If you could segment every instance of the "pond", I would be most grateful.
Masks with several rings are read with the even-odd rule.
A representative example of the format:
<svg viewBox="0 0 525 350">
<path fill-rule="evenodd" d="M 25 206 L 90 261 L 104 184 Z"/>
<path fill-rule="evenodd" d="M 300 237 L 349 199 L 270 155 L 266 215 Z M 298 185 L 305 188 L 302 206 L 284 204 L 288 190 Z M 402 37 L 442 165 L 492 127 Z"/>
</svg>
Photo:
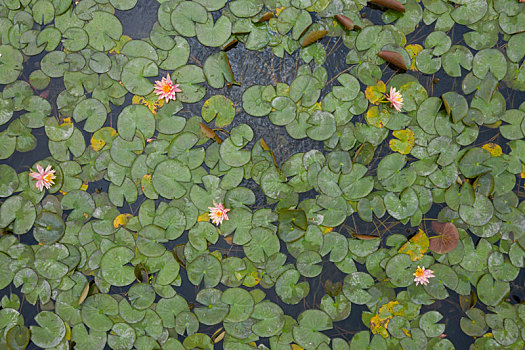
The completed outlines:
<svg viewBox="0 0 525 350">
<path fill-rule="evenodd" d="M 355 0 L 5 0 L 0 3 L 0 160 L 0 349 L 116 349 L 455 349 L 525 348 L 525 209 L 523 188 L 525 173 L 525 4 L 515 0 L 375 0 L 370 2 Z"/>
</svg>

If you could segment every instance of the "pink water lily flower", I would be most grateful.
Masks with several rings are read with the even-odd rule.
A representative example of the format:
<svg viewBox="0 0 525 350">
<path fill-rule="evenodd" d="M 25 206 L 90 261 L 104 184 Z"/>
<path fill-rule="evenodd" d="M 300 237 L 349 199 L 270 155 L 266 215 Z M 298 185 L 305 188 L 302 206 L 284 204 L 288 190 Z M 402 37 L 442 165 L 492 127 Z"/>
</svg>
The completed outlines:
<svg viewBox="0 0 525 350">
<path fill-rule="evenodd" d="M 415 277 L 414 281 L 416 282 L 416 287 L 419 283 L 426 286 L 429 282 L 429 278 L 435 277 L 433 274 L 434 270 L 426 270 L 424 266 L 422 269 L 419 265 L 415 273 L 413 274 Z"/>
<path fill-rule="evenodd" d="M 155 88 L 154 92 L 158 95 L 159 100 L 165 99 L 166 104 L 171 100 L 176 100 L 176 93 L 182 92 L 182 90 L 178 88 L 180 84 L 174 84 L 171 79 L 170 75 L 168 73 L 167 77 L 163 77 L 161 81 L 155 81 Z"/>
<path fill-rule="evenodd" d="M 218 225 L 222 223 L 223 220 L 229 220 L 227 213 L 231 209 L 226 209 L 223 205 L 222 203 L 216 204 L 218 203 L 213 202 L 214 207 L 209 207 L 210 211 L 209 215 L 212 220 L 212 223 L 218 226 Z"/>
<path fill-rule="evenodd" d="M 49 189 L 54 183 L 53 179 L 57 178 L 54 174 L 56 170 L 53 170 L 51 165 L 48 165 L 45 170 L 38 164 L 36 164 L 37 171 L 31 171 L 29 175 L 36 181 L 35 187 L 41 191 L 43 190 L 43 188 Z"/>
<path fill-rule="evenodd" d="M 387 101 L 390 102 L 392 107 L 396 109 L 396 111 L 400 112 L 403 104 L 403 98 L 400 92 L 393 87 L 390 88 L 390 93 L 385 96 Z"/>
</svg>

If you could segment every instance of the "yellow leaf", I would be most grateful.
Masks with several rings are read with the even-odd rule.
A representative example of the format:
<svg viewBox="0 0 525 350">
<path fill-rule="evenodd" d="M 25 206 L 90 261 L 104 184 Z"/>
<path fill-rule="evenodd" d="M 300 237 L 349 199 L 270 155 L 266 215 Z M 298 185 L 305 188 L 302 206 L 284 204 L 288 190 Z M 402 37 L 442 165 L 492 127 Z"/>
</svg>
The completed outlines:
<svg viewBox="0 0 525 350">
<path fill-rule="evenodd" d="M 303 350 L 305 349 L 300 346 L 296 344 L 291 344 L 291 349 L 294 350 Z"/>
<path fill-rule="evenodd" d="M 90 143 L 91 141 L 91 146 L 94 150 L 98 152 L 106 146 L 106 144 L 111 144 L 112 140 L 116 137 L 117 133 L 116 130 L 110 127 L 103 127 L 95 132 L 92 137 Z"/>
<path fill-rule="evenodd" d="M 482 146 L 482 148 L 486 150 L 490 153 L 492 157 L 498 157 L 502 155 L 502 149 L 498 144 L 492 143 L 488 143 Z"/>
<path fill-rule="evenodd" d="M 80 188 L 80 190 L 85 191 L 88 189 L 88 183 L 83 183 Z"/>
<path fill-rule="evenodd" d="M 391 319 L 395 316 L 405 316 L 405 305 L 400 305 L 398 301 L 391 301 L 386 304 L 380 307 L 376 314 L 370 320 L 370 328 L 373 334 L 380 334 L 383 338 L 388 338 L 389 334 L 387 330 L 388 325 Z"/>
<path fill-rule="evenodd" d="M 322 226 L 323 228 L 322 234 L 324 235 L 328 233 L 333 231 L 334 228 L 332 227 L 326 227 Z"/>
<path fill-rule="evenodd" d="M 222 261 L 222 255 L 220 251 L 217 250 L 210 253 L 210 254 L 214 256 L 220 261 Z"/>
<path fill-rule="evenodd" d="M 197 221 L 200 222 L 206 222 L 210 220 L 209 215 L 209 213 L 208 212 L 204 212 L 204 213 L 198 216 Z"/>
<path fill-rule="evenodd" d="M 259 139 L 262 141 L 260 141 L 261 143 L 261 147 L 264 149 L 262 150 L 269 151 L 270 151 L 270 147 L 267 144 L 263 138 Z"/>
<path fill-rule="evenodd" d="M 116 217 L 113 222 L 113 226 L 114 228 L 118 228 L 122 226 L 125 226 L 133 216 L 132 214 L 127 213 L 125 214 L 121 214 Z"/>
<path fill-rule="evenodd" d="M 284 7 L 277 8 L 275 9 L 276 15 L 277 18 L 286 7 L 282 6 Z"/>
<path fill-rule="evenodd" d="M 411 65 L 409 69 L 414 71 L 418 71 L 416 64 L 416 58 L 419 53 L 423 50 L 422 46 L 418 44 L 414 44 L 410 45 L 407 45 L 405 48 L 411 60 Z"/>
<path fill-rule="evenodd" d="M 102 149 L 105 145 L 106 143 L 101 139 L 97 139 L 93 137 L 91 139 L 91 147 L 92 147 L 94 151 L 98 151 Z"/>
<path fill-rule="evenodd" d="M 146 96 L 133 95 L 135 96 L 132 99 L 132 104 L 141 104 L 147 107 L 153 114 L 157 114 L 157 109 L 163 106 L 165 102 L 165 100 L 163 99 L 159 99 L 157 95 L 153 92 Z"/>
<path fill-rule="evenodd" d="M 212 344 L 214 344 L 218 343 L 223 340 L 224 337 L 226 333 L 227 332 L 223 331 L 223 327 L 221 327 L 215 332 L 214 333 L 211 338 Z"/>
<path fill-rule="evenodd" d="M 60 126 L 68 126 L 72 124 L 73 124 L 70 117 L 66 117 L 68 118 L 62 118 L 60 124 Z"/>
<path fill-rule="evenodd" d="M 390 149 L 393 151 L 398 152 L 402 154 L 409 154 L 412 149 L 415 143 L 414 133 L 411 129 L 407 129 L 403 130 L 397 130 L 393 132 L 393 136 L 398 139 L 391 139 L 389 143 Z"/>
<path fill-rule="evenodd" d="M 374 106 L 373 106 L 367 111 L 366 118 L 368 124 L 377 128 L 383 128 L 388 122 L 390 118 L 390 112 L 386 109 L 382 109 L 380 112 L 378 107 Z"/>
<path fill-rule="evenodd" d="M 250 273 L 246 275 L 243 281 L 243 285 L 247 287 L 253 287 L 259 284 L 262 278 L 261 274 L 256 270 L 255 270 Z"/>
<path fill-rule="evenodd" d="M 408 337 L 411 337 L 411 334 L 409 330 L 407 329 L 402 328 L 403 333 Z"/>
<path fill-rule="evenodd" d="M 66 330 L 65 338 L 69 341 L 71 340 L 71 329 L 68 323 L 66 322 L 64 322 L 64 323 Z"/>
<path fill-rule="evenodd" d="M 59 190 L 59 191 L 62 195 L 66 195 L 68 193 L 65 191 Z"/>
<path fill-rule="evenodd" d="M 372 86 L 368 86 L 365 91 L 365 95 L 368 100 L 373 104 L 379 104 L 379 103 L 384 97 L 384 95 L 386 91 L 386 87 L 385 83 L 380 80 L 377 84 Z"/>
<path fill-rule="evenodd" d="M 144 187 L 144 183 L 146 182 L 152 185 L 152 178 L 151 174 L 146 174 L 142 177 L 141 182 L 141 188 L 144 193 L 146 191 Z"/>
<path fill-rule="evenodd" d="M 421 259 L 428 249 L 429 245 L 429 239 L 423 230 L 419 229 L 418 233 L 415 235 L 398 250 L 399 254 L 400 253 L 406 254 L 410 256 L 411 261 L 416 261 Z"/>
<path fill-rule="evenodd" d="M 119 41 L 116 42 L 116 46 L 108 52 L 110 53 L 114 53 L 119 54 L 126 43 L 132 40 L 129 36 L 123 35 L 122 35 L 119 40 Z"/>
</svg>

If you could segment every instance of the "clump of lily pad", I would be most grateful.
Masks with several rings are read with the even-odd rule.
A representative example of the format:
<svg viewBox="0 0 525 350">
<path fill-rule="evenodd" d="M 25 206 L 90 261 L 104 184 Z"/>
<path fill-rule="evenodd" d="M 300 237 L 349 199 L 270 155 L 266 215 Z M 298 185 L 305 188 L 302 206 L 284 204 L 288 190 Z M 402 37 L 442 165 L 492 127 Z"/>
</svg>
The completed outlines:
<svg viewBox="0 0 525 350">
<path fill-rule="evenodd" d="M 334 0 L 177 0 L 159 1 L 113 0 L 11 0 L 0 3 L 0 160 L 0 230 L 0 290 L 0 348 L 212 349 L 215 345 L 228 349 L 276 348 L 313 349 L 454 348 L 456 340 L 446 338 L 452 327 L 473 338 L 471 348 L 525 347 L 523 307 L 515 294 L 525 259 L 525 208 L 519 188 L 525 175 L 525 103 L 520 104 L 525 88 L 525 5 L 515 1 L 415 1 L 375 0 L 371 3 Z M 156 9 L 149 33 L 134 34 L 121 19 L 129 13 L 139 22 L 145 7 Z M 459 323 L 441 308 L 448 304 L 462 314 Z M 427 219 L 432 219 L 432 235 L 423 231 Z M 289 316 L 287 305 L 294 305 L 298 317 Z M 28 303 L 35 315 L 24 314 Z"/>
</svg>

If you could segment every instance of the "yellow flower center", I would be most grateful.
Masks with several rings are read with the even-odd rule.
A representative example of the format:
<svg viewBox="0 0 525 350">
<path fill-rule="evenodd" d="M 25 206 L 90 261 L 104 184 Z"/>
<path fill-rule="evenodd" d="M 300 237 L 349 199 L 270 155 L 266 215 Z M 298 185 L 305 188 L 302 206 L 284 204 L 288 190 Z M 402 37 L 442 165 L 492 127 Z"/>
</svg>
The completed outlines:
<svg viewBox="0 0 525 350">
<path fill-rule="evenodd" d="M 171 90 L 171 86 L 168 84 L 167 84 L 163 86 L 162 89 L 164 93 L 169 93 Z"/>
<path fill-rule="evenodd" d="M 418 268 L 415 273 L 416 278 L 417 277 L 420 277 L 424 275 L 424 271 L 420 268 Z"/>
<path fill-rule="evenodd" d="M 54 175 L 51 173 L 47 173 L 49 174 L 44 175 L 43 180 L 44 178 L 44 181 L 48 182 L 52 182 L 53 178 Z"/>
<path fill-rule="evenodd" d="M 217 211 L 216 216 L 218 217 L 222 217 L 223 214 L 222 211 Z"/>
</svg>

